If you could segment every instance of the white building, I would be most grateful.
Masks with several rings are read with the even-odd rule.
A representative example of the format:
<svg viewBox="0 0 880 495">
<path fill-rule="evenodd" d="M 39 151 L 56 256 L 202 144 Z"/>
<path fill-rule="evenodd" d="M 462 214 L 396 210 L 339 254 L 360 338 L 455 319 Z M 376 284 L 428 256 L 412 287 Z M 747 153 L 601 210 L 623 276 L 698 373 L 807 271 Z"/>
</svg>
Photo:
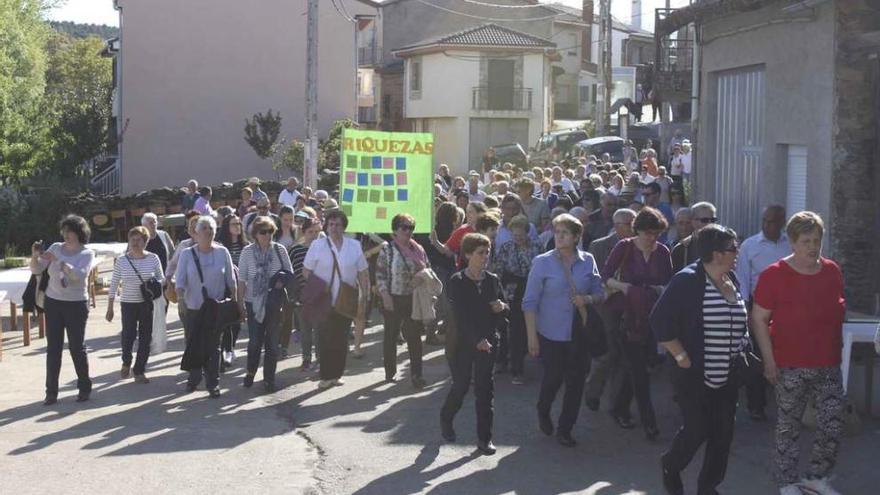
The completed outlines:
<svg viewBox="0 0 880 495">
<path fill-rule="evenodd" d="M 429 39 L 395 50 L 393 54 L 405 60 L 404 85 L 404 114 L 416 132 L 432 132 L 434 136 L 435 163 L 448 163 L 454 174 L 462 174 L 471 169 L 478 169 L 483 152 L 491 145 L 535 142 L 541 133 L 550 123 L 550 96 L 551 58 L 555 44 L 545 39 L 494 24 L 485 24 L 462 31 Z"/>
</svg>

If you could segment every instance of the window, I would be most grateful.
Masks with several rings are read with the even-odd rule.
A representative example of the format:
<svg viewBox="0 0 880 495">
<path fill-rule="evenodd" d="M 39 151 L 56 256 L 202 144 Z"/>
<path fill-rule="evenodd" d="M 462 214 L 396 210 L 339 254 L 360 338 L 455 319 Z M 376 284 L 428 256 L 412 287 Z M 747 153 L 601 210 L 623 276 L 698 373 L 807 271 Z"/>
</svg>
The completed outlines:
<svg viewBox="0 0 880 495">
<path fill-rule="evenodd" d="M 409 77 L 410 81 L 410 99 L 417 99 L 421 97 L 422 83 L 422 61 L 420 57 L 410 59 L 409 67 L 410 71 Z"/>
<path fill-rule="evenodd" d="M 806 146 L 796 145 L 787 145 L 787 186 L 786 209 L 791 213 L 806 210 L 807 188 L 807 161 L 808 155 Z"/>
<path fill-rule="evenodd" d="M 590 86 L 579 86 L 579 101 L 582 103 L 590 103 Z"/>
</svg>

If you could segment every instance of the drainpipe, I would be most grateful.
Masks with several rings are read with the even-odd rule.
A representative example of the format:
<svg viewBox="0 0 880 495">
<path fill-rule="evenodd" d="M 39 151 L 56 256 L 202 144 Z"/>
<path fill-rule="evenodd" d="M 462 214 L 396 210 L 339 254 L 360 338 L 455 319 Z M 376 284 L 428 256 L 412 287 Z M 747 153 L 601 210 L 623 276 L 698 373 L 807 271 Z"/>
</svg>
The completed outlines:
<svg viewBox="0 0 880 495">
<path fill-rule="evenodd" d="M 118 194 L 122 197 L 123 189 L 123 132 L 125 128 L 123 90 L 123 74 L 124 58 L 123 54 L 124 48 L 123 12 L 122 7 L 119 3 L 119 0 L 114 0 L 114 8 L 118 11 L 119 25 L 119 50 L 116 56 L 118 58 L 116 66 L 117 68 L 116 81 L 117 85 L 116 89 L 118 101 L 118 108 L 116 126 L 117 165 Z"/>
<path fill-rule="evenodd" d="M 696 166 L 696 158 L 701 150 L 698 145 L 699 129 L 700 96 L 701 56 L 700 50 L 701 32 L 702 26 L 695 22 L 694 25 L 694 35 L 692 69 L 691 121 L 692 139 L 691 175 L 692 193 L 693 196 L 693 190 L 694 178 L 698 178 L 696 171 L 700 168 Z"/>
</svg>

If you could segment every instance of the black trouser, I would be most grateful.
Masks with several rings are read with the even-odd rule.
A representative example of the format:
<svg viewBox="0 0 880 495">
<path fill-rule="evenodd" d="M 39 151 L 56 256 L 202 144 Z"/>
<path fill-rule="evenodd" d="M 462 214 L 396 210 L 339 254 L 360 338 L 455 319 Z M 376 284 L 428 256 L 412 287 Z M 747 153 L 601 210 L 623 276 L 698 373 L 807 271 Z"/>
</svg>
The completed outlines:
<svg viewBox="0 0 880 495">
<path fill-rule="evenodd" d="M 643 427 L 656 427 L 656 418 L 650 394 L 650 381 L 647 369 L 648 359 L 656 353 L 651 348 L 653 344 L 629 342 L 624 334 L 621 346 L 623 354 L 623 377 L 615 401 L 613 411 L 617 416 L 630 417 L 629 407 L 634 395 L 638 406 L 640 417 Z"/>
<path fill-rule="evenodd" d="M 402 332 L 407 344 L 409 354 L 411 377 L 422 377 L 422 363 L 423 349 L 421 338 L 423 324 L 412 319 L 412 295 L 392 295 L 394 309 L 390 312 L 383 310 L 385 324 L 383 344 L 383 357 L 386 379 L 391 379 L 396 375 L 397 367 L 397 335 Z"/>
<path fill-rule="evenodd" d="M 549 415 L 554 400 L 560 388 L 564 383 L 565 387 L 562 407 L 558 421 L 557 430 L 560 434 L 570 434 L 579 413 L 585 378 L 589 368 L 589 356 L 583 338 L 575 333 L 572 341 L 563 342 L 549 340 L 539 333 L 540 351 L 540 356 L 544 369 L 537 407 L 539 414 Z"/>
<path fill-rule="evenodd" d="M 264 382 L 274 383 L 279 347 L 278 322 L 272 323 L 267 321 L 268 315 L 264 316 L 263 322 L 257 322 L 251 302 L 246 304 L 249 332 L 247 359 L 247 373 L 251 376 L 255 375 L 260 363 L 261 353 L 265 349 L 265 357 L 263 367 Z"/>
<path fill-rule="evenodd" d="M 702 374 L 691 370 L 676 369 L 673 379 L 683 417 L 683 425 L 675 435 L 671 448 L 662 457 L 664 467 L 674 472 L 682 471 L 690 462 L 702 444 L 706 443 L 703 463 L 698 480 L 698 493 L 708 492 L 716 487 L 723 481 L 726 471 L 733 434 L 738 388 L 729 384 L 719 389 L 712 389 L 703 383 Z"/>
<path fill-rule="evenodd" d="M 198 386 L 201 381 L 204 373 L 207 390 L 219 389 L 220 363 L 220 347 L 218 341 L 216 347 L 212 349 L 208 356 L 205 364 L 201 368 L 190 370 L 188 380 L 188 384 L 193 387 Z M 200 310 L 186 309 L 184 326 L 185 330 L 193 331 L 198 324 L 197 319 Z"/>
<path fill-rule="evenodd" d="M 282 317 L 278 331 L 279 336 L 278 343 L 279 349 L 283 355 L 287 355 L 292 333 L 294 326 L 294 311 L 291 303 L 290 307 L 282 312 L 283 317 Z"/>
<path fill-rule="evenodd" d="M 493 344 L 491 352 L 485 352 L 477 350 L 475 345 L 471 346 L 461 343 L 460 347 L 450 356 L 449 362 L 452 373 L 452 386 L 441 409 L 441 419 L 445 422 L 452 422 L 456 414 L 460 409 L 473 379 L 476 402 L 477 426 L 477 437 L 482 442 L 489 442 L 492 438 L 494 387 L 494 380 L 493 376 L 496 346 Z"/>
<path fill-rule="evenodd" d="M 747 400 L 747 407 L 750 412 L 763 412 L 767 404 L 767 381 L 761 373 L 753 379 L 745 383 Z M 763 360 L 763 356 L 758 345 L 753 345 L 752 350 L 759 358 Z M 752 336 L 752 341 L 757 342 L 754 336 Z M 749 310 L 752 307 L 750 303 Z"/>
<path fill-rule="evenodd" d="M 509 340 L 510 370 L 513 375 L 522 375 L 524 371 L 524 359 L 528 351 L 527 336 L 524 314 L 521 308 L 522 301 L 521 297 L 514 299 L 510 306 L 509 319 Z"/>
<path fill-rule="evenodd" d="M 341 378 L 345 370 L 348 347 L 348 333 L 352 320 L 331 309 L 330 315 L 319 327 L 319 343 L 318 350 L 320 358 L 320 371 L 319 375 L 321 380 L 333 380 Z"/>
<path fill-rule="evenodd" d="M 84 345 L 85 328 L 89 312 L 87 301 L 58 301 L 46 296 L 45 302 L 47 348 L 46 365 L 46 395 L 57 398 L 65 329 L 67 334 L 69 352 L 73 361 L 77 376 L 77 387 L 80 393 L 89 393 L 92 387 L 92 383 L 89 377 L 89 368 L 87 355 Z"/>
<path fill-rule="evenodd" d="M 234 351 L 235 347 L 241 328 L 241 323 L 236 323 L 227 326 L 222 335 L 222 350 L 225 352 L 230 352 Z"/>
<path fill-rule="evenodd" d="M 150 347 L 152 336 L 153 310 L 154 306 L 152 301 L 137 303 L 121 302 L 122 330 L 122 361 L 124 366 L 130 367 L 132 362 L 132 351 L 135 340 L 138 340 L 138 352 L 132 372 L 136 375 L 143 374 L 150 352 Z"/>
<path fill-rule="evenodd" d="M 504 320 L 500 322 L 497 328 L 497 332 L 499 337 L 498 346 L 498 350 L 496 354 L 496 362 L 498 365 L 506 367 L 509 363 L 510 344 L 509 333 L 509 321 Z"/>
</svg>

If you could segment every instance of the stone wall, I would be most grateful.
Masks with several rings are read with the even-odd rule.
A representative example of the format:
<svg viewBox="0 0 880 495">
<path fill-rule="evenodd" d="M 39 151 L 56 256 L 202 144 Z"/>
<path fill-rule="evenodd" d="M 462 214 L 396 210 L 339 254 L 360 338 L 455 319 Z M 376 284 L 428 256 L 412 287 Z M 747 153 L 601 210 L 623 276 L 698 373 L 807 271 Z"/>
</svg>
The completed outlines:
<svg viewBox="0 0 880 495">
<path fill-rule="evenodd" d="M 836 0 L 836 31 L 838 38 L 835 55 L 834 102 L 834 122 L 832 138 L 832 186 L 831 217 L 828 225 L 835 258 L 843 269 L 846 283 L 848 307 L 852 310 L 870 313 L 875 311 L 875 298 L 880 289 L 880 196 L 880 174 L 877 144 L 878 136 L 878 59 L 870 57 L 870 50 L 854 49 L 848 41 L 859 34 L 875 30 L 880 23 L 880 12 L 867 6 L 863 0 Z"/>
</svg>

